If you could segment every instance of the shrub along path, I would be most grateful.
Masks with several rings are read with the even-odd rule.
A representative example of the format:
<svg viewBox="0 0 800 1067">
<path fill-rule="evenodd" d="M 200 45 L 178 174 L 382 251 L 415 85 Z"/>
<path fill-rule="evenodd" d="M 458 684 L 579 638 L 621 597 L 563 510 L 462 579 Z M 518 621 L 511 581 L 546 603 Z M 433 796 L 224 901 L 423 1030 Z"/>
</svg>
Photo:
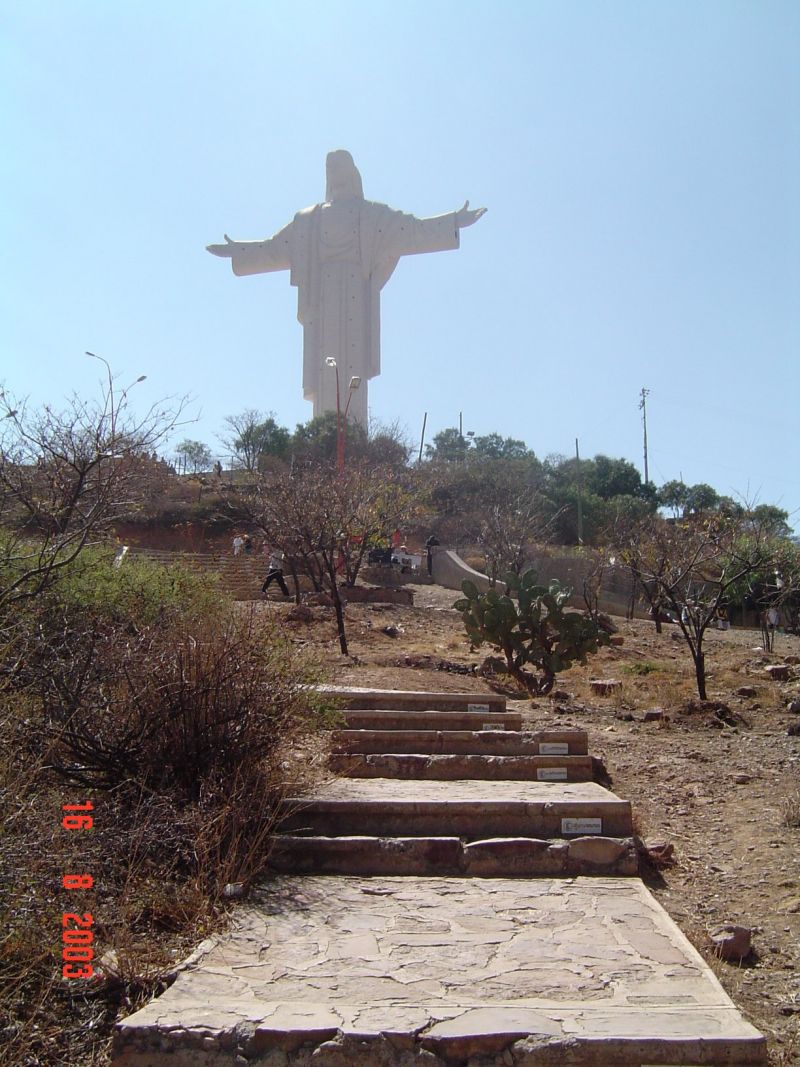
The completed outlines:
<svg viewBox="0 0 800 1067">
<path fill-rule="evenodd" d="M 114 1063 L 121 1067 L 216 1067 L 248 1063 L 258 1067 L 339 1067 L 539 1065 L 765 1064 L 765 1040 L 740 1015 L 706 964 L 638 879 L 630 804 L 592 782 L 585 731 L 575 730 L 524 732 L 501 700 L 470 694 L 393 694 L 354 690 L 348 695 L 349 719 L 334 740 L 333 766 L 343 776 L 314 793 L 287 801 L 285 831 L 272 854 L 276 875 L 241 908 L 232 932 L 202 944 L 167 992 L 118 1026 Z"/>
</svg>

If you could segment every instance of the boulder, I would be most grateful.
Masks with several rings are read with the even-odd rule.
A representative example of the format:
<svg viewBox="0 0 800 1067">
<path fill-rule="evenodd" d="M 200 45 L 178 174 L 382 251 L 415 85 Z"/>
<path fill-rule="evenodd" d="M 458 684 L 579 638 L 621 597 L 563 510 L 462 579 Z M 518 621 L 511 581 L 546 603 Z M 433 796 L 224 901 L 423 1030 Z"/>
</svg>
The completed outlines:
<svg viewBox="0 0 800 1067">
<path fill-rule="evenodd" d="M 752 932 L 749 928 L 733 924 L 723 924 L 713 929 L 710 934 L 712 945 L 716 954 L 725 960 L 739 962 L 749 956 L 752 950 Z"/>
<path fill-rule="evenodd" d="M 622 687 L 622 681 L 614 679 L 592 679 L 589 684 L 593 693 L 600 695 L 607 695 Z"/>
<path fill-rule="evenodd" d="M 775 664 L 765 667 L 765 671 L 772 681 L 785 681 L 790 679 L 790 668 L 788 664 Z"/>
</svg>

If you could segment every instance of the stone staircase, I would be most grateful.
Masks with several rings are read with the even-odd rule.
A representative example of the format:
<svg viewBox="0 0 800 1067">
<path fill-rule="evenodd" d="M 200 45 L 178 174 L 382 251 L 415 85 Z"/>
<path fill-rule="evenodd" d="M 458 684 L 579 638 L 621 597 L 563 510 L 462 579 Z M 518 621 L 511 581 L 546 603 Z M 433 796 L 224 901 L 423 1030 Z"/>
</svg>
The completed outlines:
<svg viewBox="0 0 800 1067">
<path fill-rule="evenodd" d="M 630 804 L 593 781 L 586 732 L 572 729 L 529 731 L 499 697 L 348 690 L 337 693 L 345 707 L 342 726 L 334 735 L 331 767 L 340 776 L 312 793 L 287 798 L 271 857 L 274 875 L 238 913 L 232 932 L 201 945 L 166 993 L 117 1026 L 114 1067 L 501 1067 L 642 1067 L 646 1065 L 765 1065 L 765 1039 L 738 1014 L 707 965 L 638 879 Z"/>
<path fill-rule="evenodd" d="M 594 783 L 585 730 L 523 732 L 520 713 L 505 711 L 505 700 L 494 696 L 478 701 L 474 695 L 360 693 L 352 691 L 344 697 L 343 728 L 334 734 L 330 768 L 341 777 L 309 798 L 290 797 L 283 804 L 282 834 L 275 840 L 271 863 L 282 873 L 309 873 L 477 876 L 487 877 L 520 876 L 635 875 L 638 870 L 630 804 Z"/>
<path fill-rule="evenodd" d="M 267 571 L 267 562 L 262 555 L 243 553 L 236 557 L 228 553 L 198 552 L 176 552 L 162 549 L 140 548 L 132 546 L 128 553 L 133 557 L 143 558 L 165 565 L 179 563 L 200 573 L 216 575 L 223 591 L 234 600 L 246 601 L 263 599 L 260 589 Z M 268 599 L 285 599 L 274 582 L 268 593 Z"/>
</svg>

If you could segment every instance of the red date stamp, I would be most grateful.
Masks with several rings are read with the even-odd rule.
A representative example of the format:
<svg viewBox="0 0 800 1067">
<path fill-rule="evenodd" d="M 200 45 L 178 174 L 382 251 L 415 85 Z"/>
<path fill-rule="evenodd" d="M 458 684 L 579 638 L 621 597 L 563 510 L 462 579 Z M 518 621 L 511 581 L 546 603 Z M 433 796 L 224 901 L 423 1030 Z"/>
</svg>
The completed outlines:
<svg viewBox="0 0 800 1067">
<path fill-rule="evenodd" d="M 94 957 L 93 917 L 91 913 L 63 912 L 62 917 L 62 977 L 69 979 L 85 979 L 94 976 L 94 969 L 91 962 Z M 82 804 L 62 804 L 62 827 L 68 831 L 92 829 L 94 822 L 92 814 L 93 805 L 90 801 Z M 91 890 L 95 884 L 91 874 L 66 873 L 62 877 L 62 887 L 67 890 Z"/>
</svg>

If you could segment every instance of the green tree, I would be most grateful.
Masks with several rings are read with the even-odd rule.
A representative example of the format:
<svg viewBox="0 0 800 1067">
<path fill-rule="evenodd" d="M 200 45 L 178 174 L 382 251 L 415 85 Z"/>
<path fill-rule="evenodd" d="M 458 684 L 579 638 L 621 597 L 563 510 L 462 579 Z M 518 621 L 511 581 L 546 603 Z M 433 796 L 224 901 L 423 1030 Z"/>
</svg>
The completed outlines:
<svg viewBox="0 0 800 1067">
<path fill-rule="evenodd" d="M 298 424 L 291 440 L 291 449 L 296 462 L 308 464 L 335 464 L 337 455 L 338 421 L 337 412 L 326 412 L 302 424 Z M 342 423 L 345 440 L 345 451 L 346 461 L 359 460 L 367 450 L 367 432 L 361 424 L 349 419 Z"/>
<path fill-rule="evenodd" d="M 447 428 L 434 435 L 433 443 L 425 447 L 427 459 L 436 462 L 464 462 L 468 453 L 473 447 L 472 440 L 469 436 L 465 436 L 456 428 Z"/>
<path fill-rule="evenodd" d="M 210 449 L 202 442 L 188 439 L 184 439 L 175 449 L 176 456 L 182 457 L 191 473 L 195 474 L 209 469 L 213 458 Z"/>
<path fill-rule="evenodd" d="M 619 496 L 637 497 L 650 495 L 653 490 L 643 485 L 638 469 L 629 461 L 622 459 L 615 459 L 599 454 L 585 466 L 585 484 L 589 491 L 604 499 L 610 499 Z"/>
<path fill-rule="evenodd" d="M 663 484 L 657 492 L 657 501 L 659 506 L 667 508 L 671 510 L 675 518 L 681 515 L 685 506 L 687 494 L 687 486 L 682 481 L 676 480 L 672 480 Z"/>
<path fill-rule="evenodd" d="M 684 516 L 695 515 L 718 509 L 720 498 L 716 491 L 709 485 L 705 483 L 698 483 L 687 488 L 686 497 L 684 503 Z"/>
<path fill-rule="evenodd" d="M 535 458 L 534 453 L 528 449 L 524 441 L 509 437 L 503 438 L 499 433 L 492 433 L 485 436 L 476 436 L 473 440 L 473 453 L 476 458 L 485 459 L 510 459 L 514 460 Z"/>
<path fill-rule="evenodd" d="M 277 423 L 273 413 L 266 414 L 255 409 L 247 409 L 239 414 L 226 417 L 224 421 L 228 432 L 220 439 L 232 454 L 235 465 L 251 473 L 258 471 L 260 457 L 267 455 L 282 459 L 288 458 L 291 436 L 288 430 Z"/>
</svg>

